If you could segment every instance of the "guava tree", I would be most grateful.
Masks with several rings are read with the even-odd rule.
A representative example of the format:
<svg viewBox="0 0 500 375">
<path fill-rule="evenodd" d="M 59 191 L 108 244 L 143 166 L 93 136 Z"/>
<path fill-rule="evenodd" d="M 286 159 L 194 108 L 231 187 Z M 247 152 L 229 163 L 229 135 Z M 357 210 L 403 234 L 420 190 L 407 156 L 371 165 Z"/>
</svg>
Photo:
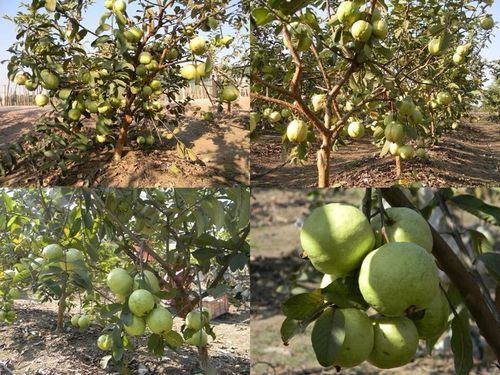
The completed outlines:
<svg viewBox="0 0 500 375">
<path fill-rule="evenodd" d="M 283 135 L 282 140 L 290 150 L 290 159 L 297 160 L 304 159 L 310 150 L 317 146 L 318 187 L 329 186 L 330 161 L 332 151 L 346 144 L 348 138 L 355 140 L 370 130 L 374 143 L 382 147 L 381 156 L 389 153 L 395 156 L 397 176 L 401 173 L 400 159 L 410 159 L 415 155 L 424 158 L 427 139 L 433 139 L 446 130 L 454 127 L 476 99 L 484 77 L 483 66 L 479 53 L 489 40 L 494 23 L 488 11 L 491 1 L 378 1 L 329 1 L 323 2 L 301 1 L 282 2 L 258 0 L 252 12 L 252 93 L 255 111 L 251 115 L 251 125 L 254 130 L 258 123 L 270 125 Z"/>
<path fill-rule="evenodd" d="M 364 197 L 357 207 L 343 203 L 316 201 L 300 231 L 300 241 L 303 255 L 322 278 L 317 288 L 309 292 L 296 292 L 281 305 L 285 318 L 281 328 L 281 336 L 285 346 L 295 335 L 303 333 L 312 322 L 311 343 L 319 364 L 325 367 L 335 366 L 339 369 L 357 366 L 366 361 L 379 368 L 398 368 L 414 359 L 420 340 L 424 340 L 429 354 L 442 335 L 451 327 L 451 348 L 453 352 L 456 372 L 466 374 L 471 370 L 473 363 L 470 321 L 471 317 L 499 361 L 500 357 L 500 331 L 498 323 L 498 292 L 494 299 L 490 290 L 498 289 L 499 254 L 493 250 L 492 238 L 484 226 L 500 226 L 500 208 L 487 203 L 483 198 L 498 200 L 498 194 L 487 190 L 479 191 L 474 195 L 447 189 L 412 194 L 408 191 L 393 188 L 374 191 L 367 189 Z M 438 210 L 442 216 L 443 232 L 450 233 L 452 239 L 449 245 L 427 219 Z M 480 219 L 484 229 L 475 226 L 467 229 L 456 217 L 461 209 Z M 290 278 L 289 290 L 304 290 L 305 274 L 314 274 L 301 266 L 301 271 Z M 439 269 L 447 275 L 440 278 Z"/>
<path fill-rule="evenodd" d="M 83 330 L 93 323 L 103 326 L 103 333 L 98 342 L 100 348 L 110 353 L 102 359 L 105 367 L 111 358 L 124 369 L 129 360 L 126 352 L 135 350 L 135 337 L 148 336 L 148 350 L 160 356 L 167 346 L 174 350 L 184 344 L 198 346 L 202 368 L 210 368 L 207 346 L 209 336 L 215 337 L 210 320 L 210 313 L 202 308 L 202 299 L 208 295 L 217 297 L 226 293 L 230 295 L 235 282 L 226 276 L 229 272 L 241 269 L 248 265 L 249 249 L 247 238 L 249 231 L 249 190 L 236 189 L 74 190 L 69 189 L 3 190 L 0 205 L 0 228 L 2 247 L 0 262 L 0 294 L 2 321 L 11 322 L 15 319 L 15 300 L 21 292 L 32 293 L 41 300 L 57 300 L 59 305 L 57 329 L 60 333 L 69 311 L 72 311 L 71 323 Z M 172 324 L 173 317 L 186 318 L 180 333 L 174 330 Z"/>
<path fill-rule="evenodd" d="M 484 90 L 483 95 L 484 104 L 488 110 L 492 111 L 494 115 L 497 119 L 500 118 L 500 61 L 498 60 L 492 63 L 492 67 L 493 81 L 488 88 Z"/>
<path fill-rule="evenodd" d="M 135 140 L 135 146 L 150 147 L 159 139 L 177 139 L 184 156 L 193 158 L 193 154 L 177 137 L 179 121 L 188 100 L 178 101 L 176 96 L 181 88 L 191 83 L 199 84 L 219 70 L 212 62 L 220 50 L 230 48 L 235 35 L 224 35 L 223 30 L 232 30 L 236 34 L 244 23 L 238 4 L 222 0 L 208 3 L 198 2 L 151 1 L 101 0 L 102 14 L 95 29 L 85 17 L 94 0 L 32 0 L 14 17 L 8 17 L 17 25 L 16 43 L 8 50 L 13 54 L 8 65 L 9 78 L 31 91 L 37 90 L 35 105 L 50 106 L 50 110 L 44 117 L 37 128 L 43 137 L 10 149 L 2 158 L 5 170 L 13 168 L 20 156 L 29 156 L 46 168 L 58 166 L 64 171 L 66 160 L 80 160 L 81 152 L 112 146 L 114 159 L 120 159 L 127 141 Z M 226 75 L 215 94 L 220 101 L 235 101 L 233 77 Z M 86 119 L 96 131 L 89 131 Z"/>
</svg>

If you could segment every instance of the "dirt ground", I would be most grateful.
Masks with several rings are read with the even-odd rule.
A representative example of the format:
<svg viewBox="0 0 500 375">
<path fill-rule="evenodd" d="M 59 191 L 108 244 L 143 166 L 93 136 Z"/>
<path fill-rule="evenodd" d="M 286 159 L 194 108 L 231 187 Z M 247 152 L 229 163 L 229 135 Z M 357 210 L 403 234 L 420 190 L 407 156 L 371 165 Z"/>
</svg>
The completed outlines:
<svg viewBox="0 0 500 375">
<path fill-rule="evenodd" d="M 85 161 L 80 163 L 72 163 L 67 174 L 63 176 L 59 171 L 44 173 L 24 161 L 15 172 L 4 177 L 0 177 L 0 185 L 5 186 L 34 186 L 39 182 L 46 186 L 53 185 L 74 186 L 145 187 L 167 187 L 232 186 L 239 184 L 249 185 L 249 144 L 247 126 L 247 117 L 249 106 L 249 98 L 241 98 L 230 114 L 225 113 L 217 114 L 214 110 L 215 119 L 213 124 L 198 120 L 199 114 L 195 117 L 192 112 L 196 110 L 209 111 L 210 104 L 208 100 L 197 100 L 191 103 L 188 111 L 181 124 L 178 136 L 185 145 L 193 150 L 199 159 L 194 162 L 182 159 L 177 154 L 175 140 L 164 140 L 152 150 L 142 150 L 126 147 L 123 158 L 119 161 L 113 161 L 111 147 L 105 151 L 89 152 L 84 157 Z M 31 107 L 0 108 L 0 150 L 25 135 L 34 131 L 35 122 L 45 110 Z"/>
<path fill-rule="evenodd" d="M 289 290 L 294 287 L 293 279 L 304 267 L 307 261 L 301 259 L 298 222 L 308 214 L 311 196 L 307 190 L 252 189 L 252 239 L 251 262 L 252 266 L 251 279 L 252 300 L 251 307 L 251 352 L 252 374 L 261 375 L 337 374 L 336 368 L 322 368 L 315 358 L 310 339 L 311 325 L 304 334 L 293 338 L 287 347 L 282 343 L 279 330 L 284 318 L 279 308 L 289 295 Z M 366 362 L 352 369 L 342 369 L 340 374 L 362 375 L 371 374 L 396 375 L 428 375 L 455 374 L 452 352 L 448 350 L 436 351 L 432 357 L 427 356 L 422 343 L 414 361 L 400 368 L 389 370 L 380 370 Z M 328 200 L 358 205 L 363 196 L 364 189 L 332 189 L 324 192 Z M 490 364 L 483 364 L 477 360 L 471 374 L 498 374 L 498 370 Z M 316 272 L 317 284 L 300 279 L 300 283 L 311 290 L 317 287 L 322 276 Z"/>
<path fill-rule="evenodd" d="M 101 333 L 101 328 L 95 324 L 91 325 L 87 331 L 81 333 L 67 322 L 64 333 L 60 335 L 55 334 L 56 315 L 57 307 L 55 303 L 41 303 L 27 299 L 16 301 L 17 320 L 12 326 L 0 325 L 0 374 L 51 375 L 95 375 L 117 373 L 111 363 L 107 370 L 100 369 L 99 361 L 105 354 L 97 348 L 96 341 Z M 211 363 L 218 368 L 220 374 L 250 374 L 250 358 L 249 305 L 238 308 L 231 306 L 230 312 L 212 320 L 212 324 L 217 337 L 215 341 L 209 340 L 208 349 Z M 139 351 L 129 356 L 129 368 L 132 374 L 150 375 L 157 374 L 202 374 L 198 361 L 197 348 L 185 346 L 174 352 L 167 348 L 163 357 L 156 357 L 147 352 L 145 340 L 141 338 Z M 182 319 L 174 318 L 174 329 L 180 330 Z"/>
<path fill-rule="evenodd" d="M 353 141 L 332 154 L 330 173 L 330 186 L 353 187 L 385 187 L 397 184 L 407 186 L 413 183 L 419 183 L 423 186 L 436 187 L 463 186 L 497 186 L 500 178 L 500 124 L 489 121 L 483 114 L 478 122 L 461 124 L 458 130 L 452 132 L 441 138 L 439 143 L 427 149 L 428 159 L 414 159 L 402 162 L 403 173 L 398 181 L 393 157 L 379 158 L 380 149 L 371 143 L 371 136 L 367 135 L 362 139 Z M 317 185 L 317 176 L 315 155 L 313 151 L 304 166 L 285 163 L 281 145 L 281 135 L 266 133 L 251 144 L 252 187 L 271 187 L 282 186 L 292 188 L 313 187 Z"/>
</svg>

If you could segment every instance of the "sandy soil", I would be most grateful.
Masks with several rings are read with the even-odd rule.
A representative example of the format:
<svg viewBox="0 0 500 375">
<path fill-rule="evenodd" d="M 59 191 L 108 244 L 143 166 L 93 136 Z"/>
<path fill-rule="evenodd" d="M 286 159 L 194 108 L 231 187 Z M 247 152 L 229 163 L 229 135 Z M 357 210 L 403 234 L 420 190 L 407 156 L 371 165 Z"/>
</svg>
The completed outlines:
<svg viewBox="0 0 500 375">
<path fill-rule="evenodd" d="M 500 178 L 500 124 L 489 121 L 483 115 L 479 122 L 462 124 L 457 131 L 453 131 L 441 138 L 439 143 L 427 148 L 428 160 L 414 159 L 402 163 L 403 175 L 397 180 L 393 158 L 379 158 L 380 149 L 373 145 L 369 134 L 359 140 L 354 141 L 332 154 L 330 173 L 330 182 L 331 186 L 354 187 L 385 187 L 397 184 L 404 185 L 419 183 L 423 186 L 438 187 L 461 186 L 496 186 Z M 252 186 L 263 187 L 271 187 L 282 186 L 292 188 L 314 187 L 317 183 L 316 161 L 313 152 L 303 166 L 284 163 L 280 135 L 267 132 L 251 144 Z"/>
</svg>

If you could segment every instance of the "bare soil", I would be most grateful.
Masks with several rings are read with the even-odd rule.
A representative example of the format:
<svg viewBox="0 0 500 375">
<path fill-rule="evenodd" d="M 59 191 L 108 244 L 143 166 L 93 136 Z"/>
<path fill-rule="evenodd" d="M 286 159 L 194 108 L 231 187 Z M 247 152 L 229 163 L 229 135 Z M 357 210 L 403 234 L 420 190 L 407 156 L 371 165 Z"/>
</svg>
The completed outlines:
<svg viewBox="0 0 500 375">
<path fill-rule="evenodd" d="M 85 375 L 116 374 L 118 369 L 110 362 L 106 371 L 101 368 L 99 362 L 105 354 L 97 348 L 96 341 L 101 333 L 101 327 L 94 323 L 84 332 L 80 332 L 66 321 L 64 333 L 60 335 L 55 334 L 56 317 L 57 307 L 55 303 L 41 303 L 27 299 L 16 301 L 17 322 L 9 326 L 0 324 L 0 374 L 53 375 Z M 220 374 L 250 374 L 250 347 L 249 306 L 242 305 L 239 309 L 231 305 L 230 312 L 211 321 L 218 339 L 209 341 L 208 350 L 211 363 L 218 369 Z M 128 369 L 134 374 L 150 375 L 155 374 L 202 374 L 198 359 L 197 348 L 184 346 L 175 352 L 167 349 L 162 357 L 156 357 L 147 352 L 145 338 L 134 342 L 139 348 L 136 353 L 128 354 Z M 179 329 L 182 323 L 182 319 L 174 318 L 174 329 Z"/>
<path fill-rule="evenodd" d="M 251 288 L 252 292 L 251 309 L 251 358 L 252 374 L 261 375 L 337 374 L 336 368 L 322 368 L 317 362 L 310 340 L 311 325 L 304 334 L 294 337 L 287 346 L 283 345 L 280 335 L 280 328 L 285 316 L 281 313 L 281 305 L 288 297 L 290 293 L 281 291 L 292 288 L 291 276 L 303 268 L 307 262 L 300 257 L 300 245 L 298 221 L 308 214 L 311 197 L 308 190 L 257 189 L 252 190 L 252 213 Z M 455 374 L 453 358 L 451 350 L 434 351 L 433 357 L 426 355 L 423 343 L 417 352 L 416 358 L 410 363 L 402 367 L 390 370 L 380 370 L 366 362 L 351 369 L 342 369 L 339 374 L 362 375 L 370 374 L 397 375 L 451 375 Z M 358 205 L 362 199 L 364 189 L 324 189 L 322 192 L 329 201 L 342 202 Z M 472 373 L 484 375 L 499 373 L 492 363 L 494 356 L 480 360 L 476 358 Z M 309 282 L 310 291 L 318 286 Z M 318 284 L 321 277 L 318 273 Z"/>
<path fill-rule="evenodd" d="M 417 183 L 423 186 L 433 187 L 466 186 L 497 186 L 500 178 L 500 124 L 488 121 L 486 114 L 481 114 L 480 122 L 460 124 L 459 129 L 441 137 L 438 143 L 427 147 L 428 158 L 423 160 L 415 158 L 407 161 L 402 161 L 402 175 L 397 179 L 394 161 L 392 157 L 379 158 L 380 149 L 371 143 L 371 136 L 367 135 L 362 139 L 353 141 L 332 154 L 330 172 L 330 186 L 353 187 L 386 187 L 396 185 L 408 186 Z M 281 135 L 266 133 L 251 143 L 252 187 L 275 187 L 280 186 L 292 188 L 317 187 L 317 176 L 315 154 L 311 153 L 304 166 L 287 163 L 281 145 Z"/>
<path fill-rule="evenodd" d="M 198 160 L 192 161 L 180 158 L 176 150 L 176 141 L 164 139 L 149 150 L 127 147 L 121 160 L 114 162 L 112 147 L 85 153 L 82 163 L 70 163 L 66 175 L 59 170 L 44 172 L 25 161 L 20 163 L 15 172 L 0 178 L 0 186 L 33 186 L 39 184 L 46 186 L 56 185 L 63 186 L 154 187 L 188 187 L 249 185 L 249 143 L 247 127 L 247 116 L 249 108 L 249 98 L 241 98 L 237 105 L 233 106 L 231 113 L 214 113 L 216 119 L 211 123 L 199 120 L 199 110 L 211 111 L 209 100 L 197 100 L 191 103 L 188 112 L 181 122 L 179 139 L 197 155 Z M 24 135 L 34 133 L 36 121 L 46 110 L 30 107 L 0 108 L 0 151 Z"/>
</svg>

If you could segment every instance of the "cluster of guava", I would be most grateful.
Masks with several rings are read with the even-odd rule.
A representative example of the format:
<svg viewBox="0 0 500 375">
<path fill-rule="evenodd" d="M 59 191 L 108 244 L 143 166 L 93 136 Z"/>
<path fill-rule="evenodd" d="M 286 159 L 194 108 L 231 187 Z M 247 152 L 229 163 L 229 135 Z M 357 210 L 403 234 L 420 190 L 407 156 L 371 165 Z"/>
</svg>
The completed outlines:
<svg viewBox="0 0 500 375">
<path fill-rule="evenodd" d="M 86 330 L 89 326 L 91 322 L 91 318 L 88 315 L 84 314 L 76 314 L 72 316 L 70 321 L 73 326 L 79 328 L 81 332 L 82 331 Z"/>
<path fill-rule="evenodd" d="M 300 233 L 301 245 L 314 267 L 325 275 L 321 287 L 325 288 L 335 280 L 348 276 L 356 277 L 361 294 L 370 308 L 366 310 L 355 308 L 336 308 L 334 295 L 330 295 L 327 302 L 333 306 L 322 313 L 342 317 L 345 336 L 343 344 L 331 360 L 335 365 L 343 367 L 357 366 L 365 360 L 379 368 L 392 368 L 402 366 L 413 359 L 420 339 L 433 339 L 439 337 L 448 327 L 449 308 L 447 300 L 439 285 L 438 269 L 431 253 L 433 245 L 432 231 L 426 220 L 417 212 L 408 208 L 392 207 L 374 217 L 371 224 L 359 209 L 345 204 L 331 203 L 315 209 L 305 221 Z M 381 230 L 383 220 L 385 231 Z"/>
<path fill-rule="evenodd" d="M 190 330 L 192 335 L 187 340 L 186 338 L 186 343 L 195 346 L 205 346 L 208 341 L 208 336 L 204 328 L 211 320 L 211 315 L 208 309 L 204 307 L 201 309 L 196 309 L 190 312 L 186 315 L 185 322 L 186 327 Z"/>
<path fill-rule="evenodd" d="M 31 263 L 33 270 L 38 270 L 44 267 L 49 267 L 51 266 L 58 267 L 71 274 L 77 271 L 88 274 L 88 270 L 83 252 L 74 248 L 63 249 L 59 244 L 49 244 L 42 249 L 42 258 L 37 258 Z"/>
</svg>

